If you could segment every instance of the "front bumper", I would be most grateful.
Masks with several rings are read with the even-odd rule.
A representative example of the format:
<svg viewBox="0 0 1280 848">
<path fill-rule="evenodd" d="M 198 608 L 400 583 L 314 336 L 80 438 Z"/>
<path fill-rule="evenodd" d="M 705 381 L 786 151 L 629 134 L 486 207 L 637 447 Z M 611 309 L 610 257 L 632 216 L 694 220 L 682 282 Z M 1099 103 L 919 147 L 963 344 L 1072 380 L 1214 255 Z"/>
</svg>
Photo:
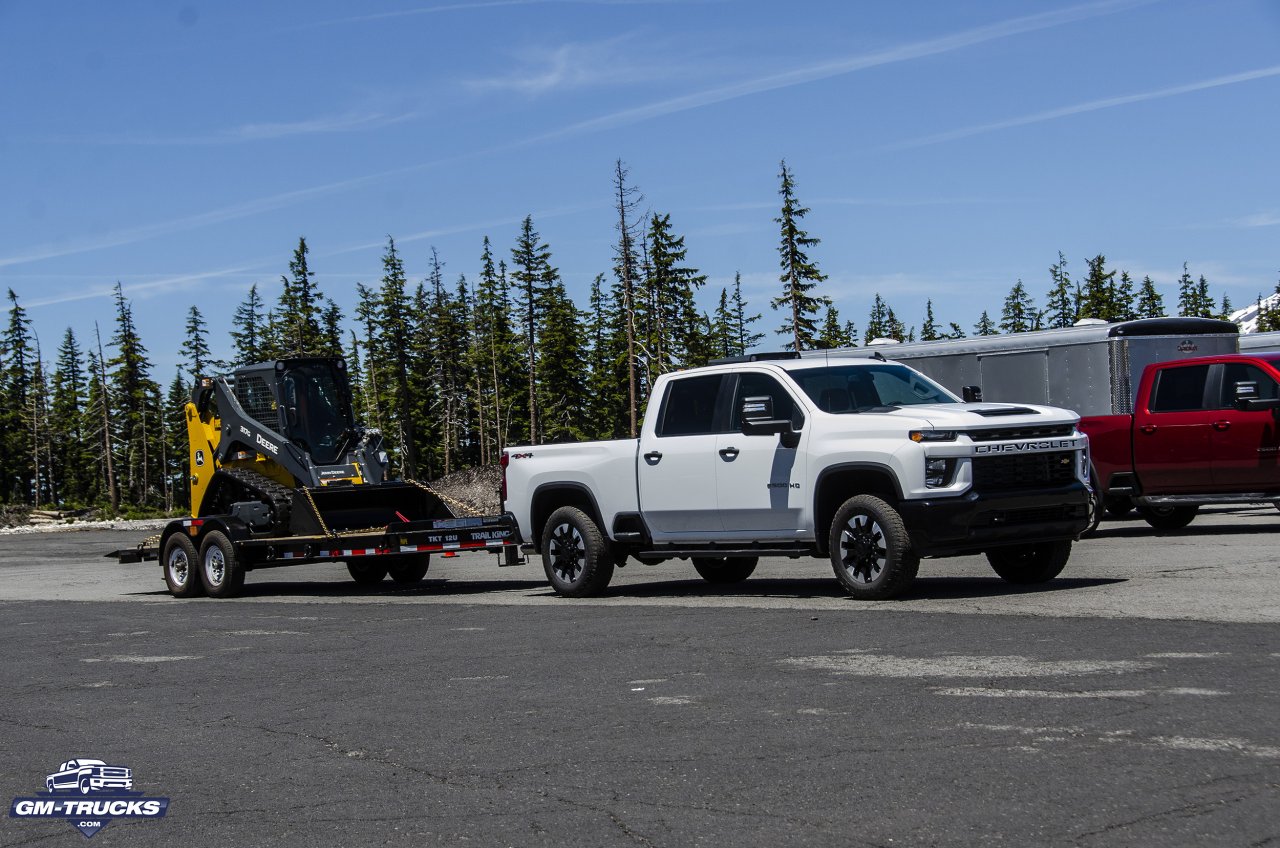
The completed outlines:
<svg viewBox="0 0 1280 848">
<path fill-rule="evenodd" d="M 964 496 L 901 501 L 898 507 L 916 551 L 923 556 L 942 556 L 975 553 L 1000 546 L 1076 538 L 1088 526 L 1089 492 L 1085 485 L 1078 481 L 1067 486 L 992 494 L 970 492 Z"/>
</svg>

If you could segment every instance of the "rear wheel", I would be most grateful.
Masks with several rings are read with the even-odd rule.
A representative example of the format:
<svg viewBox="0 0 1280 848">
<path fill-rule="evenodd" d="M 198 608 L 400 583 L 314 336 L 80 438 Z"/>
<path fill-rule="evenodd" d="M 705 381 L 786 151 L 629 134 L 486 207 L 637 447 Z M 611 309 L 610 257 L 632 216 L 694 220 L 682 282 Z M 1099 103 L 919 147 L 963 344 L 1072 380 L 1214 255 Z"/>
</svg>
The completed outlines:
<svg viewBox="0 0 1280 848">
<path fill-rule="evenodd" d="M 1152 527 L 1159 530 L 1176 530 L 1187 526 L 1193 521 L 1198 512 L 1199 506 L 1139 506 L 1138 511 L 1142 518 Z"/>
<path fill-rule="evenodd" d="M 1033 584 L 1046 582 L 1060 575 L 1069 559 L 1073 542 L 1069 540 L 1002 547 L 988 551 L 986 555 L 994 571 L 1006 581 L 1016 584 Z"/>
<path fill-rule="evenodd" d="M 576 507 L 563 507 L 552 513 L 544 528 L 542 543 L 542 555 L 545 573 L 554 591 L 566 597 L 588 597 L 602 593 L 612 577 L 614 566 L 602 534 L 592 518 Z"/>
<path fill-rule="evenodd" d="M 387 576 L 388 570 L 385 566 L 372 562 L 355 561 L 347 563 L 348 572 L 354 581 L 361 586 L 370 587 L 378 585 Z"/>
<path fill-rule="evenodd" d="M 1121 518 L 1126 516 L 1134 510 L 1135 506 L 1131 498 L 1124 496 L 1109 496 L 1104 498 L 1104 505 L 1106 513 L 1110 516 L 1116 518 Z"/>
<path fill-rule="evenodd" d="M 912 547 L 904 522 L 895 509 L 882 499 L 869 495 L 859 495 L 846 500 L 834 516 L 829 535 L 830 554 L 835 576 L 853 598 L 868 600 L 889 599 L 902 593 L 915 580 L 919 565 L 919 557 Z"/>
<path fill-rule="evenodd" d="M 708 582 L 714 584 L 731 584 L 745 581 L 754 571 L 758 562 L 758 557 L 692 557 L 692 563 L 697 573 Z"/>
<path fill-rule="evenodd" d="M 413 585 L 419 583 L 425 576 L 429 568 L 430 554 L 407 554 L 397 558 L 400 560 L 389 567 L 388 571 L 393 581 L 399 585 Z"/>
<path fill-rule="evenodd" d="M 166 585 L 172 596 L 176 598 L 187 598 L 199 596 L 203 590 L 198 566 L 199 558 L 194 543 L 183 533 L 175 533 L 167 539 L 162 554 L 163 574 Z"/>
<path fill-rule="evenodd" d="M 238 595 L 243 586 L 245 575 L 233 544 L 221 531 L 214 530 L 207 533 L 200 547 L 199 555 L 201 581 L 207 596 L 214 598 L 229 598 Z"/>
</svg>

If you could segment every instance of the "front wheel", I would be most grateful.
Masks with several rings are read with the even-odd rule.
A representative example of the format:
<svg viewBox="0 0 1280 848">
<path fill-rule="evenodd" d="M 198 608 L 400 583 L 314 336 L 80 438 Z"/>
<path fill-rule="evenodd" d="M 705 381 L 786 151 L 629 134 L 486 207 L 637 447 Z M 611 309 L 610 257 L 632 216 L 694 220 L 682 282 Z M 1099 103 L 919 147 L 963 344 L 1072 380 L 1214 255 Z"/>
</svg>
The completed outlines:
<svg viewBox="0 0 1280 848">
<path fill-rule="evenodd" d="M 882 499 L 869 495 L 858 495 L 847 500 L 836 513 L 830 529 L 829 546 L 834 573 L 843 587 L 854 599 L 879 600 L 892 598 L 902 593 L 915 579 L 919 565 L 919 556 L 914 550 L 902 519 L 895 509 Z"/>
<path fill-rule="evenodd" d="M 207 595 L 212 598 L 228 598 L 237 596 L 244 584 L 245 572 L 240 562 L 234 546 L 225 534 L 215 529 L 206 535 L 200 547 L 199 557 L 201 565 L 200 574 L 202 584 Z"/>
<path fill-rule="evenodd" d="M 1063 570 L 1070 557 L 1072 541 L 1044 542 L 1004 547 L 991 550 L 985 554 L 994 571 L 1006 581 L 1016 584 L 1033 584 L 1046 582 L 1058 576 Z"/>
<path fill-rule="evenodd" d="M 1185 527 L 1191 523 L 1197 515 L 1199 506 L 1144 506 L 1138 507 L 1139 514 L 1152 528 L 1160 530 L 1176 530 Z"/>
<path fill-rule="evenodd" d="M 363 587 L 372 587 L 378 585 L 387 575 L 388 569 L 384 566 L 371 562 L 356 561 L 347 563 L 347 568 L 350 575 L 357 584 Z"/>
<path fill-rule="evenodd" d="M 573 507 L 563 507 L 552 513 L 544 528 L 542 543 L 542 555 L 545 573 L 554 591 L 565 597 L 585 597 L 597 595 L 604 591 L 612 577 L 614 566 L 602 534 L 592 518 L 580 509 Z"/>
<path fill-rule="evenodd" d="M 758 557 L 692 557 L 692 563 L 697 573 L 706 581 L 713 584 L 732 584 L 744 581 L 754 572 L 758 562 Z"/>
<path fill-rule="evenodd" d="M 403 561 L 392 565 L 387 569 L 395 584 L 405 586 L 414 585 L 422 581 L 428 571 L 430 554 L 407 554 L 402 556 Z"/>
<path fill-rule="evenodd" d="M 174 533 L 165 543 L 162 555 L 164 580 L 171 595 L 176 598 L 189 598 L 198 596 L 202 591 L 202 584 L 198 572 L 199 557 L 195 545 L 184 533 Z"/>
</svg>

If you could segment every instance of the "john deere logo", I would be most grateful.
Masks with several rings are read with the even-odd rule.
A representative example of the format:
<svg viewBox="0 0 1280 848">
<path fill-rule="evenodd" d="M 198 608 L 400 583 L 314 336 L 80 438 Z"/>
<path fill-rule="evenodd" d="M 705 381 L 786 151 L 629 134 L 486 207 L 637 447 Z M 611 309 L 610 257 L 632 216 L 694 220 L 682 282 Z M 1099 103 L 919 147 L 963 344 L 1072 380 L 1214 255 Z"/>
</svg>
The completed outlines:
<svg viewBox="0 0 1280 848">
<path fill-rule="evenodd" d="M 46 792 L 33 797 L 14 798 L 8 817 L 20 819 L 65 819 L 89 839 L 114 819 L 147 819 L 165 817 L 170 799 L 162 797 L 145 797 L 139 792 L 132 791 L 133 781 L 132 770 L 126 767 L 110 765 L 99 759 L 78 758 L 61 763 L 56 771 L 45 777 Z"/>
</svg>

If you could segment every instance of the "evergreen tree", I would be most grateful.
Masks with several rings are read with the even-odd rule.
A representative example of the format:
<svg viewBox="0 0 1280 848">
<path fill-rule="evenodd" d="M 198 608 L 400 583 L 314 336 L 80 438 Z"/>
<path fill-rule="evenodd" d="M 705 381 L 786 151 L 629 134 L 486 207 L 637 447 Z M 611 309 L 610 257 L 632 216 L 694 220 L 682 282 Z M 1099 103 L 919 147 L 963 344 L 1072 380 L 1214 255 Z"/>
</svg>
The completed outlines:
<svg viewBox="0 0 1280 848">
<path fill-rule="evenodd" d="M 531 216 L 525 216 L 516 245 L 512 251 L 511 281 L 516 294 L 516 311 L 520 318 L 527 365 L 529 440 L 531 444 L 542 444 L 542 429 L 539 417 L 537 384 L 539 379 L 538 342 L 539 326 L 547 309 L 552 290 L 558 281 L 558 271 L 552 267 L 550 250 L 533 227 Z"/>
<path fill-rule="evenodd" d="M 54 461 L 60 476 L 59 497 L 64 503 L 87 504 L 93 497 L 92 452 L 87 440 L 85 415 L 87 385 L 83 353 L 71 328 L 67 328 L 58 351 L 51 391 L 51 418 Z"/>
<path fill-rule="evenodd" d="M 1217 317 L 1222 320 L 1229 320 L 1232 313 L 1235 311 L 1228 295 L 1225 292 L 1222 297 L 1221 305 L 1218 311 Z"/>
<path fill-rule="evenodd" d="M 965 338 L 966 334 L 962 328 L 955 322 L 949 322 L 949 331 L 946 338 L 955 339 Z"/>
<path fill-rule="evenodd" d="M 232 319 L 232 328 L 229 333 L 233 346 L 235 363 L 242 365 L 256 364 L 266 359 L 263 347 L 263 333 L 266 316 L 264 304 L 258 292 L 258 287 L 255 282 L 250 288 L 245 300 L 237 308 Z"/>
<path fill-rule="evenodd" d="M 1062 328 L 1072 326 L 1077 319 L 1077 307 L 1070 278 L 1066 269 L 1067 261 L 1064 255 L 1059 251 L 1059 262 L 1050 268 L 1052 286 L 1048 294 L 1044 322 L 1047 328 Z"/>
<path fill-rule="evenodd" d="M 734 343 L 734 352 L 730 355 L 744 355 L 764 339 L 765 334 L 753 332 L 751 326 L 763 317 L 759 314 L 749 315 L 746 301 L 742 293 L 740 272 L 735 272 L 734 290 L 731 299 L 731 309 L 730 334 Z"/>
<path fill-rule="evenodd" d="M 377 363 L 377 368 L 383 378 L 378 397 L 379 407 L 389 415 L 395 429 L 390 440 L 398 469 L 403 476 L 412 479 L 418 475 L 417 459 L 418 441 L 411 379 L 414 368 L 412 334 L 419 325 L 418 315 L 406 292 L 407 281 L 402 261 L 392 238 L 389 236 L 382 258 L 383 274 L 372 313 L 374 333 L 367 354 L 369 361 Z"/>
<path fill-rule="evenodd" d="M 1113 285 L 1116 271 L 1105 271 L 1105 255 L 1099 254 L 1091 259 L 1086 260 L 1087 272 L 1083 284 L 1079 307 L 1077 311 L 1077 319 L 1090 318 L 1111 321 L 1117 320 L 1117 316 L 1120 312 L 1113 300 Z"/>
<path fill-rule="evenodd" d="M 616 292 L 604 291 L 604 275 L 600 274 L 593 280 L 589 297 L 589 309 L 585 330 L 589 345 L 586 385 L 586 407 L 588 412 L 582 424 L 590 428 L 587 437 L 605 439 L 625 436 L 629 430 L 628 414 L 627 350 L 624 317 L 615 299 Z M 720 337 L 720 355 L 730 355 L 723 352 L 728 339 Z"/>
<path fill-rule="evenodd" d="M 477 415 L 482 422 L 482 463 L 495 463 L 502 450 L 513 437 L 512 419 L 518 411 L 521 388 L 519 352 L 519 339 L 513 334 L 506 280 L 495 265 L 489 238 L 485 236 L 483 243 L 480 278 L 476 288 L 472 367 L 481 377 L 477 402 L 484 410 Z"/>
<path fill-rule="evenodd" d="M 31 488 L 32 502 L 35 509 L 57 501 L 57 490 L 56 469 L 53 462 L 53 448 L 49 410 L 49 387 L 37 337 L 31 367 L 31 380 L 27 396 L 27 403 L 21 415 L 25 439 L 25 463 L 30 472 L 32 483 Z"/>
<path fill-rule="evenodd" d="M 118 453 L 121 461 L 124 488 L 131 504 L 156 504 L 159 457 L 154 429 L 159 423 L 159 388 L 150 377 L 151 364 L 133 318 L 131 305 L 124 297 L 121 284 L 115 284 L 116 330 L 110 342 L 117 354 L 105 364 L 110 370 L 111 393 L 115 407 L 115 419 L 119 427 Z"/>
<path fill-rule="evenodd" d="M 873 305 L 869 315 L 866 329 L 864 333 L 863 343 L 868 344 L 878 338 L 887 338 L 891 337 L 893 330 L 890 320 L 890 311 L 878 291 L 874 297 Z"/>
<path fill-rule="evenodd" d="M 706 278 L 695 269 L 683 265 L 687 255 L 683 236 L 676 236 L 671 229 L 670 216 L 655 213 L 651 215 L 647 239 L 649 250 L 649 271 L 646 284 L 652 306 L 651 334 L 646 343 L 652 362 L 654 376 L 685 366 L 698 364 L 690 350 L 699 346 L 698 337 L 701 333 L 701 323 L 693 295 L 705 284 Z"/>
<path fill-rule="evenodd" d="M 924 322 L 922 323 L 920 337 L 921 341 L 933 341 L 943 338 L 935 321 L 931 298 L 926 303 L 926 316 Z"/>
<path fill-rule="evenodd" d="M 838 311 L 834 304 L 828 303 L 825 311 L 822 325 L 816 341 L 816 349 L 837 349 L 851 346 L 851 341 L 845 332 L 845 328 L 840 321 Z"/>
<path fill-rule="evenodd" d="M 582 411 L 586 402 L 585 377 L 582 367 L 584 358 L 583 333 L 575 306 L 568 296 L 561 281 L 556 276 L 545 292 L 541 329 L 538 337 L 539 387 L 538 409 L 542 412 L 541 427 L 542 440 L 553 442 L 581 439 L 584 435 L 581 428 Z"/>
<path fill-rule="evenodd" d="M 640 279 L 639 266 L 635 243 L 639 224 L 637 210 L 642 199 L 636 187 L 626 184 L 629 173 L 619 158 L 615 163 L 613 183 L 618 239 L 614 251 L 615 296 L 625 343 L 625 367 L 628 391 L 628 436 L 635 438 L 638 432 L 638 412 L 642 397 L 638 371 L 637 327 L 640 299 L 636 290 Z"/>
<path fill-rule="evenodd" d="M 32 495 L 33 474 L 29 458 L 27 434 L 23 418 L 28 405 L 37 358 L 32 344 L 31 323 L 15 292 L 10 288 L 7 293 L 10 304 L 7 327 L 0 341 L 0 415 L 0 470 L 3 474 L 3 494 L 9 502 L 27 503 Z"/>
<path fill-rule="evenodd" d="M 727 289 L 722 288 L 712 321 L 707 329 L 717 357 L 728 357 L 736 355 L 733 351 L 735 347 L 732 329 L 733 317 L 729 302 Z"/>
<path fill-rule="evenodd" d="M 1115 310 L 1113 321 L 1126 321 L 1133 320 L 1139 317 L 1135 304 L 1135 293 L 1132 279 L 1127 271 L 1121 271 L 1119 283 L 1114 286 L 1111 295 Z"/>
<path fill-rule="evenodd" d="M 289 265 L 290 275 L 281 277 L 282 291 L 273 314 L 274 318 L 269 345 L 275 356 L 296 356 L 320 353 L 326 351 L 326 339 L 320 323 L 324 297 L 314 281 L 315 273 L 310 271 L 307 257 L 309 252 L 305 238 L 300 238 Z"/>
<path fill-rule="evenodd" d="M 799 351 L 812 347 L 817 330 L 815 317 L 819 307 L 825 305 L 826 300 L 809 294 L 812 289 L 827 278 L 809 258 L 806 250 L 819 244 L 820 240 L 800 229 L 800 222 L 810 210 L 799 203 L 795 196 L 795 183 L 784 159 L 780 164 L 781 185 L 779 193 L 783 200 L 780 217 L 774 219 L 781 227 L 781 241 L 778 249 L 782 273 L 779 279 L 783 284 L 783 293 L 771 301 L 772 308 L 783 310 L 784 321 L 777 333 L 791 338 L 786 345 L 787 349 Z"/>
<path fill-rule="evenodd" d="M 989 316 L 987 311 L 983 309 L 979 321 L 975 324 L 974 331 L 976 336 L 988 336 L 997 334 L 997 329 L 995 324 Z"/>
<path fill-rule="evenodd" d="M 1138 318 L 1151 318 L 1165 316 L 1165 308 L 1162 295 L 1158 292 L 1152 279 L 1148 276 L 1144 276 L 1138 295 L 1135 311 Z"/>
<path fill-rule="evenodd" d="M 1187 265 L 1184 261 L 1182 274 L 1178 279 L 1179 295 L 1178 305 L 1179 315 L 1187 317 L 1201 317 L 1201 305 L 1199 288 L 1189 272 Z"/>
<path fill-rule="evenodd" d="M 162 443 L 165 449 L 164 462 L 164 509 L 171 513 L 178 510 L 189 510 L 191 505 L 189 479 L 192 470 L 190 466 L 190 449 L 186 424 L 185 407 L 190 399 L 190 390 L 179 370 L 169 385 L 161 420 L 163 424 Z"/>
<path fill-rule="evenodd" d="M 1018 333 L 1031 331 L 1037 329 L 1039 316 L 1033 301 L 1020 278 L 1011 289 L 1004 302 L 1001 320 L 999 326 L 1004 333 Z"/>
<path fill-rule="evenodd" d="M 191 379 L 188 385 L 192 385 L 201 377 L 211 376 L 211 370 L 223 366 L 213 360 L 208 342 L 207 326 L 198 307 L 193 304 L 189 310 L 185 328 L 185 335 L 180 350 L 189 375 Z"/>
</svg>

